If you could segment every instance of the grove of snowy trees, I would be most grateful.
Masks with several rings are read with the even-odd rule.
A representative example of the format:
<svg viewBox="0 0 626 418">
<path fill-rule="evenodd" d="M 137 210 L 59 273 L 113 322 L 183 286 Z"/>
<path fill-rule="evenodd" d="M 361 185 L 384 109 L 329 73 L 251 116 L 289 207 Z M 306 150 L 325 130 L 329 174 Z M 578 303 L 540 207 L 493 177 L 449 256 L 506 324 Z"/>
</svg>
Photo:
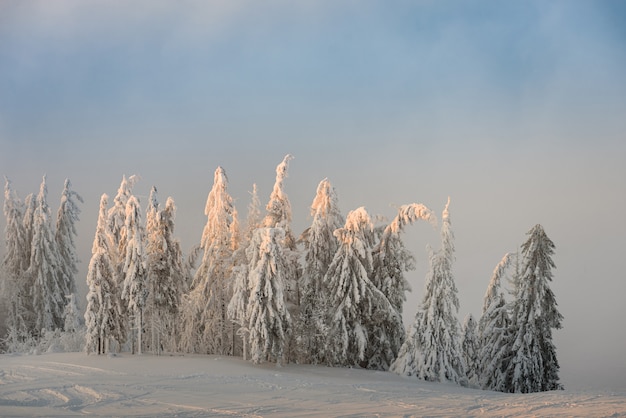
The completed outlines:
<svg viewBox="0 0 626 418">
<path fill-rule="evenodd" d="M 196 245 L 185 255 L 175 233 L 176 204 L 170 196 L 162 206 L 154 186 L 144 208 L 133 190 L 138 178 L 124 176 L 112 203 L 106 194 L 102 194 L 86 279 L 86 299 L 77 300 L 76 224 L 79 219 L 81 198 L 66 180 L 55 222 L 51 219 L 45 176 L 38 193 L 21 200 L 7 178 L 5 188 L 5 251 L 1 268 L 2 315 L 6 318 L 6 335 L 2 336 L 2 349 L 7 352 L 41 349 L 81 349 L 90 355 L 126 351 L 134 354 L 171 352 L 241 356 L 253 362 L 300 363 L 382 370 L 430 381 L 445 381 L 502 392 L 533 392 L 560 389 L 558 363 L 551 333 L 563 323 L 551 288 L 554 246 L 540 225 L 533 227 L 517 253 L 507 253 L 495 268 L 485 294 L 482 315 L 476 320 L 470 313 L 461 325 L 458 318 L 460 305 L 455 282 L 455 248 L 449 198 L 438 225 L 436 213 L 421 203 L 401 205 L 389 223 L 369 214 L 363 206 L 342 215 L 336 191 L 327 178 L 319 183 L 310 208 L 311 224 L 297 237 L 292 230 L 292 214 L 286 186 L 291 155 L 287 155 L 277 166 L 275 182 L 264 213 L 255 184 L 244 220 L 240 217 L 228 188 L 228 178 L 223 167 L 217 167 L 205 207 L 206 223 Z M 441 241 L 438 249 L 429 249 L 429 269 L 422 299 L 412 324 L 407 328 L 401 319 L 410 285 L 405 275 L 415 268 L 415 257 L 405 246 L 403 231 L 420 220 L 440 229 Z"/>
</svg>

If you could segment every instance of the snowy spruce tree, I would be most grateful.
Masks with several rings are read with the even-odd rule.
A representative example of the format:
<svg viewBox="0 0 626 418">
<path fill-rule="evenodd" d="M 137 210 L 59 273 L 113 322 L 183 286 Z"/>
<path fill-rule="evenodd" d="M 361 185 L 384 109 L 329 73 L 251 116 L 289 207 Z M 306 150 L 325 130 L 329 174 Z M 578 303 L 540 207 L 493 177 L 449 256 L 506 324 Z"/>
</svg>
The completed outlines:
<svg viewBox="0 0 626 418">
<path fill-rule="evenodd" d="M 284 189 L 284 182 L 288 175 L 288 164 L 294 157 L 288 154 L 276 168 L 276 177 L 272 192 L 268 203 L 266 206 L 266 215 L 263 222 L 263 226 L 269 228 L 282 228 L 285 232 L 285 236 L 282 244 L 284 253 L 287 258 L 287 266 L 289 270 L 287 278 L 286 289 L 288 302 L 294 307 L 298 306 L 299 302 L 298 277 L 299 277 L 298 256 L 296 249 L 296 241 L 291 230 L 292 213 L 289 199 Z"/>
<path fill-rule="evenodd" d="M 156 292 L 157 272 L 163 268 L 162 247 L 162 239 L 159 234 L 158 220 L 159 206 L 157 195 L 157 190 L 154 185 L 151 189 L 148 201 L 148 207 L 146 211 L 145 236 L 146 272 L 146 285 L 148 292 L 144 314 L 144 322 L 150 338 L 146 341 L 145 345 L 148 350 L 154 353 L 159 353 L 160 327 L 159 315 L 156 305 Z"/>
<path fill-rule="evenodd" d="M 66 291 L 66 296 L 76 293 L 76 279 L 78 259 L 76 253 L 76 248 L 75 239 L 77 236 L 76 224 L 79 220 L 80 209 L 77 202 L 83 202 L 82 198 L 78 193 L 71 189 L 71 183 L 69 179 L 65 179 L 60 206 L 57 213 L 55 239 L 60 259 L 60 272 Z"/>
<path fill-rule="evenodd" d="M 413 255 L 407 250 L 401 237 L 404 228 L 418 220 L 425 220 L 436 226 L 436 218 L 430 209 L 421 204 L 414 203 L 409 205 L 404 205 L 399 208 L 397 216 L 383 230 L 378 243 L 373 250 L 373 267 L 371 279 L 374 284 L 387 298 L 400 317 L 403 310 L 403 304 L 406 299 L 406 292 L 411 290 L 408 282 L 405 277 L 405 272 L 415 269 L 415 261 Z M 392 322 L 376 324 L 376 332 L 370 333 L 370 341 L 368 353 L 368 368 L 382 370 L 388 370 L 391 364 L 396 357 L 405 339 L 405 329 L 403 323 Z"/>
<path fill-rule="evenodd" d="M 31 192 L 24 200 L 24 215 L 22 221 L 23 225 L 25 248 L 25 253 L 28 259 L 28 264 L 30 267 L 30 262 L 32 249 L 32 245 L 34 234 L 35 229 L 34 222 L 34 217 L 36 209 L 37 202 L 36 201 L 36 196 Z M 28 287 L 32 287 L 32 283 L 30 283 Z"/>
<path fill-rule="evenodd" d="M 30 333 L 30 325 L 32 321 L 32 310 L 30 306 L 30 281 L 26 273 L 30 263 L 30 242 L 27 237 L 23 222 L 24 216 L 24 205 L 13 188 L 9 179 L 5 177 L 4 212 L 6 222 L 5 231 L 5 252 L 2 262 L 2 293 L 7 310 L 6 324 L 8 331 L 7 351 L 14 351 L 27 337 Z"/>
<path fill-rule="evenodd" d="M 325 339 L 327 334 L 326 313 L 331 295 L 323 280 L 337 250 L 339 243 L 332 233 L 343 226 L 344 221 L 339 209 L 337 194 L 328 179 L 324 179 L 318 185 L 316 195 L 311 206 L 312 225 L 305 230 L 299 240 L 304 244 L 304 265 L 300 289 L 301 293 L 299 314 L 297 325 L 299 360 L 304 363 L 320 364 L 325 362 L 324 356 L 326 349 Z"/>
<path fill-rule="evenodd" d="M 63 315 L 65 304 L 65 297 L 68 291 L 59 266 L 61 262 L 54 237 L 51 221 L 51 213 L 47 201 L 47 188 L 46 179 L 44 175 L 37 198 L 35 210 L 33 216 L 33 235 L 31 249 L 30 265 L 27 274 L 33 279 L 31 292 L 34 314 L 34 329 L 35 335 L 41 335 L 40 332 L 44 330 L 54 331 L 63 327 Z"/>
<path fill-rule="evenodd" d="M 467 380 L 469 385 L 475 387 L 479 385 L 479 339 L 478 335 L 477 324 L 472 314 L 470 312 L 466 317 L 463 323 L 461 334 L 461 346 L 465 363 Z"/>
<path fill-rule="evenodd" d="M 79 352 L 84 349 L 85 339 L 85 328 L 81 320 L 80 314 L 75 295 L 72 293 L 66 297 L 66 305 L 64 311 L 64 324 L 63 331 L 60 335 L 60 340 L 59 342 L 64 352 Z"/>
<path fill-rule="evenodd" d="M 179 335 L 179 322 L 182 296 L 187 291 L 186 285 L 189 274 L 183 255 L 179 241 L 174 238 L 174 222 L 176 209 L 174 201 L 171 197 L 167 199 L 165 208 L 160 209 L 156 197 L 156 189 L 154 188 L 150 198 L 151 202 L 147 213 L 146 232 L 147 237 L 146 252 L 148 285 L 148 301 L 146 307 L 146 324 L 150 334 L 149 348 L 154 353 L 158 353 L 163 349 L 172 352 L 177 350 Z"/>
<path fill-rule="evenodd" d="M 508 306 L 505 300 L 504 294 L 501 290 L 501 280 L 505 276 L 506 270 L 509 266 L 514 255 L 507 253 L 494 269 L 488 288 L 484 297 L 482 313 L 478 326 L 479 346 L 478 365 L 479 383 L 482 389 L 506 392 L 511 378 L 507 375 L 508 363 L 511 357 L 512 342 Z"/>
<path fill-rule="evenodd" d="M 420 379 L 431 381 L 448 381 L 462 384 L 466 384 L 465 368 L 459 334 L 459 325 L 457 317 L 459 306 L 458 293 L 452 272 L 452 267 L 454 260 L 454 247 L 449 210 L 450 199 L 447 203 L 442 216 L 442 249 L 430 254 L 430 270 L 428 274 L 425 294 L 417 313 L 415 321 L 410 330 L 407 339 L 401 348 L 398 357 L 391 366 L 391 370 L 399 375 L 414 376 Z"/>
<path fill-rule="evenodd" d="M 116 282 L 111 290 L 112 294 L 112 299 L 117 306 L 113 311 L 118 317 L 112 322 L 122 327 L 116 333 L 115 341 L 120 344 L 125 344 L 127 335 L 130 332 L 128 319 L 131 314 L 128 310 L 128 303 L 122 300 L 122 294 L 125 278 L 124 266 L 125 268 L 128 238 L 128 232 L 126 228 L 126 223 L 127 203 L 131 197 L 133 188 L 139 179 L 135 174 L 129 177 L 123 176 L 122 180 L 113 201 L 113 206 L 107 210 L 107 233 L 109 236 L 112 244 L 109 248 L 109 256 L 112 261 L 116 271 L 114 278 Z"/>
<path fill-rule="evenodd" d="M 328 335 L 326 340 L 327 350 L 325 356 L 328 364 L 342 366 L 367 366 L 366 353 L 368 349 L 369 334 L 376 331 L 372 328 L 377 324 L 388 322 L 401 324 L 401 318 L 385 296 L 370 280 L 372 269 L 372 257 L 371 236 L 373 229 L 372 221 L 366 210 L 362 207 L 348 213 L 344 227 L 336 230 L 334 234 L 339 242 L 339 247 L 324 278 L 324 284 L 329 290 L 330 297 L 327 318 Z"/>
<path fill-rule="evenodd" d="M 201 243 L 203 254 L 201 263 L 195 274 L 190 292 L 186 301 L 184 316 L 185 338 L 186 351 L 213 354 L 233 355 L 235 334 L 233 325 L 227 316 L 227 308 L 232 296 L 232 228 L 234 207 L 232 198 L 227 191 L 228 182 L 224 168 L 218 167 L 215 172 L 213 186 L 208 196 L 205 208 L 207 222 L 204 228 Z"/>
<path fill-rule="evenodd" d="M 248 279 L 250 292 L 246 310 L 246 317 L 249 351 L 251 359 L 255 364 L 266 361 L 275 361 L 278 365 L 282 364 L 285 351 L 291 330 L 291 318 L 286 305 L 285 284 L 289 270 L 288 259 L 283 252 L 285 236 L 285 231 L 281 228 L 259 228 L 254 233 L 252 240 L 248 249 L 250 262 Z"/>
<path fill-rule="evenodd" d="M 552 340 L 552 330 L 561 328 L 563 318 L 557 308 L 555 296 L 549 285 L 552 280 L 552 269 L 556 267 L 552 259 L 555 246 L 545 232 L 541 225 L 536 225 L 527 233 L 528 239 L 521 247 L 521 274 L 515 278 L 514 300 L 512 309 L 513 355 L 508 365 L 508 372 L 512 379 L 507 388 L 509 392 L 527 393 L 563 389 L 558 377 L 559 365 L 556 356 L 556 349 Z"/>
<path fill-rule="evenodd" d="M 144 235 L 144 230 L 141 219 L 141 209 L 138 199 L 131 195 L 127 202 L 125 218 L 126 244 L 126 250 L 123 270 L 124 278 L 122 293 L 122 299 L 126 304 L 127 310 L 130 314 L 129 320 L 130 324 L 131 349 L 133 353 L 142 354 L 142 338 L 144 331 L 143 315 L 148 293 L 146 282 L 146 271 Z"/>
<path fill-rule="evenodd" d="M 255 253 L 250 247 L 254 233 L 261 225 L 261 205 L 257 190 L 256 184 L 254 184 L 247 215 L 245 228 L 241 235 L 238 247 L 233 254 L 233 262 L 232 277 L 233 287 L 232 296 L 227 309 L 228 318 L 236 324 L 237 334 L 241 339 L 240 344 L 236 347 L 234 354 L 241 354 L 246 361 L 248 358 L 247 350 L 248 346 L 248 333 L 247 308 L 250 297 L 249 281 L 248 278 L 251 261 Z"/>
<path fill-rule="evenodd" d="M 421 204 L 414 203 L 409 205 L 403 205 L 398 210 L 398 214 L 384 230 L 380 240 L 373 252 L 373 266 L 372 281 L 387 297 L 397 311 L 402 313 L 407 291 L 411 290 L 408 282 L 403 274 L 415 268 L 413 255 L 407 250 L 401 238 L 401 234 L 406 226 L 412 224 L 418 220 L 424 220 L 436 227 L 436 217 L 430 209 Z"/>
<path fill-rule="evenodd" d="M 99 215 L 92 250 L 92 256 L 89 263 L 87 275 L 87 285 L 88 289 L 86 310 L 84 315 L 86 330 L 85 349 L 87 353 L 105 354 L 109 352 L 111 340 L 115 341 L 117 346 L 122 343 L 124 336 L 120 334 L 124 327 L 121 323 L 123 319 L 120 310 L 120 305 L 116 299 L 118 293 L 116 284 L 120 281 L 115 277 L 118 273 L 115 263 L 111 256 L 114 244 L 108 232 L 107 221 L 107 215 L 108 195 L 102 194 L 100 202 Z"/>
<path fill-rule="evenodd" d="M 284 189 L 284 183 L 288 175 L 288 169 L 289 163 L 294 157 L 288 153 L 276 168 L 276 173 L 275 182 L 268 202 L 266 206 L 266 215 L 263 222 L 263 226 L 267 228 L 281 228 L 284 232 L 284 237 L 282 241 L 278 242 L 283 247 L 281 251 L 285 258 L 287 271 L 286 275 L 285 292 L 287 304 L 291 317 L 298 318 L 299 314 L 300 296 L 299 282 L 301 273 L 300 269 L 299 260 L 300 255 L 296 247 L 296 241 L 291 229 L 292 214 L 290 201 Z M 288 357 L 295 357 L 297 348 L 295 341 L 289 341 L 287 350 L 288 352 Z"/>
</svg>

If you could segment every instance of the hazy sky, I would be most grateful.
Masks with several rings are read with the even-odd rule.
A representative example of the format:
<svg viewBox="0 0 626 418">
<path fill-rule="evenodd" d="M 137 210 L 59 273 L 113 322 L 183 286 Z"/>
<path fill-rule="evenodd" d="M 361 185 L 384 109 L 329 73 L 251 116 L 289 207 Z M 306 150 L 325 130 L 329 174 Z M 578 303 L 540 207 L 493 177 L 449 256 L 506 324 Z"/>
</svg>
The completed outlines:
<svg viewBox="0 0 626 418">
<path fill-rule="evenodd" d="M 504 253 L 516 250 L 531 227 L 540 222 L 556 245 L 553 289 L 565 320 L 563 330 L 554 333 L 564 382 L 568 387 L 626 386 L 625 274 L 623 261 L 626 237 L 626 3 L 619 1 L 299 1 L 5 1 L 0 2 L 0 173 L 9 176 L 22 197 L 37 190 L 43 174 L 48 176 L 50 206 L 56 211 L 64 178 L 68 177 L 85 200 L 79 230 L 82 287 L 90 255 L 100 194 L 114 195 L 123 174 L 142 176 L 134 191 L 145 205 L 150 187 L 156 184 L 161 202 L 171 195 L 178 205 L 177 234 L 186 250 L 199 241 L 204 223 L 204 205 L 217 166 L 225 167 L 240 214 L 245 215 L 253 182 L 258 184 L 262 201 L 266 203 L 274 180 L 274 168 L 288 152 L 294 155 L 286 187 L 294 212 L 293 230 L 299 234 L 311 221 L 308 210 L 318 182 L 327 176 L 337 189 L 343 213 L 363 205 L 373 214 L 393 217 L 397 205 L 422 202 L 440 214 L 448 195 L 457 249 L 455 275 L 461 298 L 460 320 L 469 312 L 478 316 L 491 272 Z M 406 325 L 412 321 L 423 291 L 427 266 L 425 244 L 438 245 L 438 234 L 427 224 L 417 224 L 405 235 L 418 260 L 417 270 L 409 274 L 413 289 L 405 308 Z"/>
</svg>

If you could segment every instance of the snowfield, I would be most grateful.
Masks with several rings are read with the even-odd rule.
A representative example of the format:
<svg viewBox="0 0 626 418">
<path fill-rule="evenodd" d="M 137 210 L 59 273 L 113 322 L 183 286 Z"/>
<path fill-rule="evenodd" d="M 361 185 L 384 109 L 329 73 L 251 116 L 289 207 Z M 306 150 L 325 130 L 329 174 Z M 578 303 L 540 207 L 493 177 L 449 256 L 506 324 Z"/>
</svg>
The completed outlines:
<svg viewBox="0 0 626 418">
<path fill-rule="evenodd" d="M 626 393 L 557 391 L 526 395 L 497 393 L 459 387 L 455 385 L 430 383 L 402 377 L 391 373 L 366 370 L 289 364 L 278 369 L 274 364 L 254 365 L 239 358 L 211 356 L 133 356 L 129 354 L 114 356 L 89 356 L 82 353 L 55 353 L 39 355 L 0 355 L 0 417 L 35 416 L 58 417 L 90 415 L 95 416 L 195 417 L 204 416 L 229 417 L 258 417 L 333 416 L 340 417 L 389 416 L 461 416 L 472 417 L 511 416 L 626 417 Z"/>
</svg>

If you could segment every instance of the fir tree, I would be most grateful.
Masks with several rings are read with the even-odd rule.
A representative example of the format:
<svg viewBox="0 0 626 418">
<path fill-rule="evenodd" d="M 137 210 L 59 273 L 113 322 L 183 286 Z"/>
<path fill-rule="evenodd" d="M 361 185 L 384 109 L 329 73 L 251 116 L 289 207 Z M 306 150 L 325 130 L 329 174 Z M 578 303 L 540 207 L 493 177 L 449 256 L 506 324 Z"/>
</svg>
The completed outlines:
<svg viewBox="0 0 626 418">
<path fill-rule="evenodd" d="M 384 295 L 369 279 L 372 269 L 372 248 L 371 248 L 373 224 L 365 209 L 361 207 L 349 213 L 344 227 L 336 230 L 334 234 L 339 242 L 339 248 L 324 278 L 324 285 L 328 287 L 330 296 L 327 324 L 328 330 L 326 361 L 330 364 L 344 366 L 367 366 L 366 354 L 370 333 L 375 332 L 374 325 L 386 322 L 402 323 L 400 317 Z"/>
<path fill-rule="evenodd" d="M 9 331 L 9 340 L 6 344 L 10 347 L 15 347 L 30 333 L 29 326 L 32 313 L 29 307 L 30 293 L 28 277 L 26 272 L 30 263 L 30 242 L 27 237 L 23 222 L 24 205 L 12 188 L 10 180 L 5 178 L 5 190 L 4 213 L 6 221 L 5 234 L 5 252 L 2 262 L 2 292 L 8 308 L 6 325 Z"/>
<path fill-rule="evenodd" d="M 64 283 L 65 295 L 76 294 L 76 281 L 75 276 L 78 272 L 75 239 L 77 236 L 76 224 L 79 220 L 80 209 L 77 202 L 83 202 L 82 197 L 76 192 L 72 190 L 70 180 L 66 179 L 64 185 L 60 206 L 57 213 L 55 239 L 60 258 L 60 274 Z"/>
<path fill-rule="evenodd" d="M 561 329 L 563 316 L 558 311 L 554 294 L 548 285 L 552 280 L 552 269 L 556 267 L 552 259 L 555 246 L 545 233 L 541 225 L 537 225 L 528 232 L 529 239 L 522 245 L 522 260 L 520 276 L 515 280 L 515 298 L 512 311 L 513 347 L 513 356 L 508 366 L 512 379 L 508 391 L 526 393 L 562 389 L 558 376 L 559 366 L 556 356 L 556 349 L 552 341 L 552 329 Z"/>
<path fill-rule="evenodd" d="M 86 338 L 85 349 L 87 353 L 105 354 L 109 352 L 111 339 L 120 344 L 123 337 L 120 332 L 123 328 L 120 306 L 116 299 L 118 279 L 116 277 L 117 271 L 115 263 L 111 258 L 111 250 L 114 244 L 107 232 L 107 215 L 108 195 L 102 194 L 100 202 L 99 215 L 92 250 L 92 256 L 88 267 L 87 280 L 88 292 L 86 297 L 87 304 L 84 316 L 86 329 Z"/>
<path fill-rule="evenodd" d="M 291 229 L 292 214 L 290 201 L 284 189 L 284 183 L 288 175 L 288 166 L 293 157 L 288 154 L 276 168 L 276 177 L 272 192 L 266 208 L 266 215 L 263 222 L 263 226 L 269 228 L 281 228 L 285 231 L 284 238 L 279 244 L 283 246 L 281 251 L 285 258 L 287 271 L 286 275 L 285 290 L 287 304 L 290 314 L 294 318 L 298 318 L 299 314 L 300 296 L 299 281 L 301 273 L 299 263 L 299 253 L 296 247 L 296 241 Z M 288 344 L 288 356 L 295 356 L 294 352 L 297 347 L 291 340 Z"/>
<path fill-rule="evenodd" d="M 468 314 L 464 320 L 461 332 L 461 346 L 466 368 L 466 374 L 469 385 L 474 386 L 478 386 L 479 382 L 478 364 L 479 360 L 479 344 L 477 332 L 477 324 L 472 314 Z"/>
<path fill-rule="evenodd" d="M 512 344 L 508 306 L 504 297 L 504 293 L 500 291 L 501 281 L 513 257 L 508 252 L 494 269 L 484 300 L 482 312 L 478 327 L 479 339 L 479 360 L 478 369 L 480 386 L 484 389 L 505 392 L 511 377 L 507 375 L 508 363 L 510 361 Z"/>
<path fill-rule="evenodd" d="M 342 227 L 345 222 L 339 210 L 336 192 L 328 180 L 324 179 L 319 183 L 316 195 L 311 206 L 311 215 L 313 219 L 311 226 L 305 230 L 300 239 L 304 246 L 304 267 L 301 282 L 301 296 L 299 318 L 297 325 L 299 353 L 300 361 L 307 363 L 320 364 L 325 361 L 324 354 L 326 350 L 325 337 L 327 330 L 325 318 L 328 302 L 331 296 L 328 289 L 324 284 L 323 279 L 339 246 L 337 239 L 333 235 L 334 231 Z"/>
<path fill-rule="evenodd" d="M 436 225 L 436 219 L 432 211 L 422 204 L 403 205 L 399 209 L 397 215 L 390 224 L 385 227 L 381 234 L 380 239 L 373 251 L 373 267 L 371 279 L 375 286 L 385 295 L 400 318 L 403 310 L 403 304 L 406 299 L 406 292 L 411 290 L 404 273 L 415 268 L 414 257 L 406 248 L 401 238 L 401 234 L 406 226 L 420 219 L 429 221 L 432 225 Z M 391 364 L 396 357 L 405 339 L 405 328 L 401 321 L 397 326 L 387 323 L 377 324 L 375 333 L 371 333 L 368 356 L 368 368 L 383 370 L 388 370 Z"/>
<path fill-rule="evenodd" d="M 248 281 L 249 268 L 254 252 L 250 247 L 251 242 L 254 234 L 261 224 L 261 220 L 260 201 L 258 196 L 256 184 L 254 184 L 248 211 L 245 230 L 241 235 L 240 241 L 237 249 L 233 254 L 233 268 L 232 272 L 233 292 L 227 311 L 229 319 L 233 321 L 237 326 L 237 334 L 242 339 L 240 352 L 247 361 L 248 355 L 247 350 L 248 346 L 247 337 L 248 337 L 247 308 L 250 297 L 249 280 Z M 239 351 L 235 349 L 235 354 Z"/>
<path fill-rule="evenodd" d="M 164 271 L 163 243 L 160 234 L 158 218 L 159 212 L 159 205 L 157 197 L 157 188 L 153 186 L 150 192 L 146 214 L 146 224 L 145 228 L 146 242 L 146 285 L 148 292 L 144 316 L 146 326 L 150 333 L 150 339 L 146 343 L 149 350 L 158 354 L 160 350 L 160 310 L 156 307 L 157 297 L 157 285 L 159 272 Z"/>
<path fill-rule="evenodd" d="M 452 265 L 454 261 L 454 246 L 449 213 L 449 198 L 442 215 L 442 249 L 430 255 L 430 269 L 427 280 L 425 295 L 418 311 L 408 339 L 404 343 L 399 355 L 392 365 L 391 370 L 399 374 L 410 376 L 415 376 L 421 379 L 431 381 L 450 381 L 456 383 L 466 383 L 464 363 L 459 338 L 459 326 L 457 316 L 459 305 L 457 290 L 452 273 Z"/>
<path fill-rule="evenodd" d="M 208 196 L 205 209 L 207 220 L 202 236 L 201 247 L 204 253 L 201 263 L 195 274 L 185 313 L 185 325 L 187 335 L 195 335 L 198 339 L 194 346 L 186 348 L 191 351 L 213 354 L 233 354 L 233 327 L 227 317 L 227 308 L 232 296 L 232 286 L 230 282 L 232 266 L 232 229 L 234 207 L 232 198 L 227 191 L 228 182 L 224 168 L 218 167 L 215 172 L 213 186 Z"/>
<path fill-rule="evenodd" d="M 85 340 L 85 329 L 81 320 L 80 314 L 74 293 L 72 293 L 65 298 L 67 300 L 64 311 L 64 324 L 63 331 L 60 335 L 59 342 L 62 348 L 66 352 L 78 352 L 84 350 Z"/>
<path fill-rule="evenodd" d="M 35 318 L 34 324 L 36 336 L 39 332 L 45 330 L 52 331 L 63 328 L 63 313 L 65 305 L 66 287 L 65 289 L 63 278 L 60 274 L 60 260 L 51 224 L 51 215 L 47 200 L 47 191 L 46 178 L 44 175 L 36 202 L 36 207 L 33 217 L 33 236 L 31 248 L 31 256 L 29 269 L 27 273 L 33 280 L 31 293 Z"/>
<path fill-rule="evenodd" d="M 274 361 L 280 366 L 291 329 L 291 318 L 286 306 L 284 290 L 284 284 L 287 279 L 288 267 L 282 244 L 285 238 L 285 231 L 281 228 L 260 228 L 255 231 L 249 250 L 250 265 L 248 278 L 250 291 L 248 303 L 246 309 L 246 319 L 251 359 L 255 364 L 265 361 Z"/>
<path fill-rule="evenodd" d="M 37 204 L 35 195 L 31 193 L 24 198 L 24 214 L 22 222 L 23 222 L 24 237 L 25 247 L 25 254 L 28 260 L 27 266 L 30 266 L 31 253 L 32 249 L 32 245 L 34 234 L 35 229 L 34 222 L 34 217 L 36 209 Z M 29 287 L 32 287 L 32 283 L 30 283 Z"/>
<path fill-rule="evenodd" d="M 184 262 L 180 242 L 174 238 L 174 223 L 176 208 L 172 198 L 167 199 L 165 208 L 159 210 L 156 200 L 156 189 L 154 191 L 147 217 L 147 248 L 146 252 L 148 277 L 148 304 L 151 335 L 150 347 L 153 352 L 159 353 L 162 347 L 170 351 L 175 351 L 178 345 L 180 308 L 183 294 L 187 291 L 186 284 L 189 273 Z"/>
<path fill-rule="evenodd" d="M 141 221 L 141 210 L 139 202 L 135 196 L 131 196 L 127 202 L 125 220 L 125 228 L 127 238 L 125 260 L 123 269 L 124 279 L 122 294 L 122 300 L 126 302 L 128 311 L 132 315 L 129 319 L 135 323 L 134 328 L 131 326 L 131 342 L 134 353 L 135 333 L 137 336 L 137 343 L 136 350 L 138 354 L 142 354 L 143 318 L 144 309 L 148 293 L 148 289 L 146 285 L 146 278 L 144 234 L 144 230 Z"/>
<path fill-rule="evenodd" d="M 139 179 L 135 174 L 129 177 L 123 176 L 116 195 L 113 200 L 113 206 L 107 211 L 107 233 L 110 238 L 111 244 L 108 249 L 110 258 L 115 269 L 115 274 L 113 277 L 116 281 L 113 285 L 111 292 L 112 301 L 117 306 L 111 311 L 120 317 L 112 320 L 112 322 L 121 327 L 115 331 L 115 341 L 120 344 L 124 344 L 129 331 L 128 326 L 128 319 L 131 313 L 128 310 L 128 304 L 122 300 L 122 295 L 125 278 L 125 274 L 124 269 L 126 260 L 128 237 L 128 232 L 126 228 L 126 222 L 127 204 L 132 195 L 132 190 L 134 186 Z"/>
</svg>

